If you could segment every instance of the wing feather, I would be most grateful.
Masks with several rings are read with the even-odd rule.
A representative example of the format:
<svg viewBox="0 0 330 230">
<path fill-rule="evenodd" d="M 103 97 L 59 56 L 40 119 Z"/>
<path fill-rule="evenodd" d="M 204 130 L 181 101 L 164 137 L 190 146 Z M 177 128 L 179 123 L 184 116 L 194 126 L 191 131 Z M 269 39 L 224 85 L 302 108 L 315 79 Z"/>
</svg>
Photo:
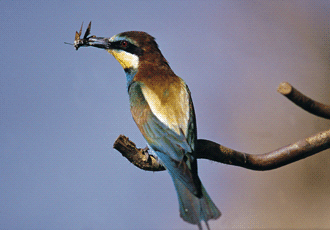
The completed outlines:
<svg viewBox="0 0 330 230">
<path fill-rule="evenodd" d="M 169 98 L 175 91 L 176 95 L 176 100 L 172 99 L 163 101 L 157 96 L 157 94 L 140 82 L 133 82 L 129 89 L 131 111 L 134 119 L 141 132 L 147 141 L 149 145 L 156 153 L 167 169 L 181 181 L 191 192 L 197 196 L 201 196 L 201 186 L 200 181 L 197 175 L 197 161 L 192 157 L 194 153 L 194 143 L 196 139 L 195 118 L 189 91 L 185 83 L 179 91 L 173 90 L 169 92 Z M 174 103 L 171 106 L 170 102 Z"/>
</svg>

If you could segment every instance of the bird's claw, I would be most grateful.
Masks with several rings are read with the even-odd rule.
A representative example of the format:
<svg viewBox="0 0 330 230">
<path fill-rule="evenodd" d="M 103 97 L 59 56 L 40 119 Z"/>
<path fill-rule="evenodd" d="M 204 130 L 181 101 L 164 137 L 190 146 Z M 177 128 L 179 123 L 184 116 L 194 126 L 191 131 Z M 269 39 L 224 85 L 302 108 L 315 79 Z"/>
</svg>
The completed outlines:
<svg viewBox="0 0 330 230">
<path fill-rule="evenodd" d="M 146 147 L 142 149 L 143 153 L 144 154 L 146 159 L 145 160 L 145 161 L 149 161 L 150 160 L 150 156 L 149 151 L 148 153 L 149 148 L 147 145 Z"/>
</svg>

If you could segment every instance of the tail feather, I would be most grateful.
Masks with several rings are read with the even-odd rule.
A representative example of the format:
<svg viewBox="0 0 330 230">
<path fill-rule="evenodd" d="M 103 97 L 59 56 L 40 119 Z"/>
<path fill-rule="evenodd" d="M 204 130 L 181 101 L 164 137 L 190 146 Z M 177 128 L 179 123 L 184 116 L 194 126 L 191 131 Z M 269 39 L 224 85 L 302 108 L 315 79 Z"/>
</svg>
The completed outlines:
<svg viewBox="0 0 330 230">
<path fill-rule="evenodd" d="M 207 228 L 208 226 L 207 221 L 211 219 L 216 219 L 220 217 L 221 213 L 212 201 L 202 184 L 200 184 L 201 193 L 197 191 L 197 187 L 194 183 L 191 171 L 187 171 L 184 166 L 182 163 L 177 164 L 177 162 L 162 152 L 156 151 L 157 156 L 167 169 L 172 178 L 174 184 L 177 192 L 179 202 L 180 210 L 180 215 L 183 220 L 192 224 L 196 224 L 201 230 L 201 221 L 205 221 Z M 201 183 L 199 179 L 199 183 Z M 197 197 L 197 193 L 199 196 Z"/>
<path fill-rule="evenodd" d="M 211 199 L 202 184 L 202 197 L 200 198 L 197 197 L 188 190 L 180 181 L 177 177 L 171 175 L 177 192 L 179 202 L 180 210 L 180 215 L 182 219 L 189 223 L 198 225 L 201 230 L 201 221 L 205 221 L 206 225 L 208 220 L 213 219 L 217 219 L 222 215 Z"/>
</svg>

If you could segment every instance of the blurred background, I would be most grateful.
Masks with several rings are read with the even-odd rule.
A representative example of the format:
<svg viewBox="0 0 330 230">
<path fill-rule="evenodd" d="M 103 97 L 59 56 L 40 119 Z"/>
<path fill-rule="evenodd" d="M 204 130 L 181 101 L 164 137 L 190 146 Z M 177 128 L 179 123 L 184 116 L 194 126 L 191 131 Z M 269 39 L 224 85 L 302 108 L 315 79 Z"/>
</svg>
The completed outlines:
<svg viewBox="0 0 330 230">
<path fill-rule="evenodd" d="M 73 42 L 75 33 L 85 21 L 83 31 L 92 20 L 92 35 L 108 37 L 129 30 L 145 31 L 154 36 L 175 73 L 186 81 L 191 90 L 196 112 L 199 138 L 211 140 L 237 150 L 258 154 L 270 151 L 330 128 L 330 122 L 307 113 L 275 91 L 280 82 L 286 81 L 308 96 L 323 103 L 330 104 L 329 69 L 329 43 L 330 1 L 126 1 L 0 1 L 1 51 L 0 102 L 0 229 L 198 229 L 180 219 L 176 192 L 167 172 L 146 172 L 135 167 L 111 147 L 120 133 L 126 135 L 140 147 L 145 147 L 146 143 L 133 121 L 130 114 L 124 72 L 118 62 L 105 51 L 92 48 L 82 48 L 78 51 L 63 42 Z M 199 174 L 208 192 L 223 214 L 221 218 L 209 223 L 212 229 L 249 228 L 330 228 L 330 150 L 265 173 L 203 160 L 199 160 Z"/>
</svg>

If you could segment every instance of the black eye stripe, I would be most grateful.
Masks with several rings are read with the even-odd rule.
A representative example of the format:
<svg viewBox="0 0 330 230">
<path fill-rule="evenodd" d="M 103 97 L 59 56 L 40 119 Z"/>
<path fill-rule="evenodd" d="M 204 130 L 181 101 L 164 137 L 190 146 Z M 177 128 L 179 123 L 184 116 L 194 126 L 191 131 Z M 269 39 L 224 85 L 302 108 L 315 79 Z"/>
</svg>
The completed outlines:
<svg viewBox="0 0 330 230">
<path fill-rule="evenodd" d="M 125 40 L 121 41 L 111 42 L 111 48 L 121 50 L 123 50 L 132 54 L 139 56 L 143 54 L 143 50 L 135 45 Z"/>
<path fill-rule="evenodd" d="M 121 41 L 117 41 L 115 42 L 111 42 L 111 48 L 116 49 L 121 49 Z"/>
<path fill-rule="evenodd" d="M 128 46 L 128 42 L 124 40 L 122 42 L 121 40 L 121 44 L 120 42 L 122 48 L 126 48 Z"/>
</svg>

